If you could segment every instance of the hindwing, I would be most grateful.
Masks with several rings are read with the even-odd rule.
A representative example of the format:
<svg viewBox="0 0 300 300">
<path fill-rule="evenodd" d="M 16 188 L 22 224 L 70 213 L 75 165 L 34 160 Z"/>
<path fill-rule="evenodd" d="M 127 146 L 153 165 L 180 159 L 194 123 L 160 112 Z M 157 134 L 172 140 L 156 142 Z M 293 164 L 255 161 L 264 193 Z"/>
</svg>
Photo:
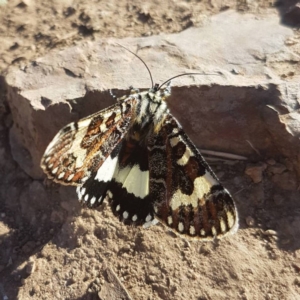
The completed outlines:
<svg viewBox="0 0 300 300">
<path fill-rule="evenodd" d="M 149 195 L 149 169 L 147 148 L 133 139 L 128 138 L 123 140 L 112 152 L 99 169 L 91 175 L 82 186 L 77 187 L 77 193 L 80 201 L 89 207 L 94 208 L 101 204 L 106 196 L 108 197 L 110 204 L 115 215 L 126 224 L 142 225 L 153 220 L 154 215 L 153 208 L 153 200 Z"/>
<path fill-rule="evenodd" d="M 234 202 L 228 191 L 220 184 L 217 178 L 197 149 L 182 129 L 180 125 L 173 116 L 169 114 L 165 114 L 163 120 L 148 141 L 149 158 L 150 180 L 149 186 L 150 196 L 155 199 L 154 208 L 156 216 L 165 224 L 178 233 L 187 235 L 193 237 L 199 237 L 203 239 L 209 239 L 219 236 L 223 236 L 230 232 L 234 232 L 237 227 L 237 215 Z"/>
<path fill-rule="evenodd" d="M 118 158 L 117 166 L 107 194 L 113 211 L 124 223 L 129 224 L 142 225 L 153 220 L 154 216 L 153 207 L 153 200 L 149 194 L 149 166 L 147 149 L 144 144 L 131 138 L 123 140 Z"/>
</svg>

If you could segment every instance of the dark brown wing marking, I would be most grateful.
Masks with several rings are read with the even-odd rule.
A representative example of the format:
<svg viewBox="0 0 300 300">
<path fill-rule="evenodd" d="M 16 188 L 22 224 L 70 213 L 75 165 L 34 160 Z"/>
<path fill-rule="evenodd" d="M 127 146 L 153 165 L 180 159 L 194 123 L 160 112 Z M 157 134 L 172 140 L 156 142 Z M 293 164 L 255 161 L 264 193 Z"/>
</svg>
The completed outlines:
<svg viewBox="0 0 300 300">
<path fill-rule="evenodd" d="M 217 178 L 204 159 L 173 116 L 166 114 L 163 121 L 160 126 L 148 140 L 150 179 L 150 196 L 155 199 L 154 210 L 157 217 L 164 223 L 178 233 L 203 239 L 209 239 L 219 236 L 223 236 L 230 232 L 234 232 L 237 227 L 237 215 L 234 202 L 228 191 L 220 184 Z"/>
<path fill-rule="evenodd" d="M 153 204 L 152 200 L 149 195 L 149 170 L 148 155 L 146 146 L 131 138 L 122 140 L 121 148 L 119 153 L 117 167 L 107 193 L 114 214 L 119 217 L 120 220 L 126 224 L 142 225 L 153 220 L 154 217 Z"/>
<path fill-rule="evenodd" d="M 59 131 L 47 148 L 41 160 L 41 166 L 46 174 L 55 181 L 67 185 L 79 185 L 89 178 L 93 172 L 96 172 L 116 146 L 124 137 L 129 127 L 137 101 L 135 97 L 130 97 L 125 100 L 114 105 L 104 110 L 100 111 L 77 122 L 69 124 Z"/>
</svg>

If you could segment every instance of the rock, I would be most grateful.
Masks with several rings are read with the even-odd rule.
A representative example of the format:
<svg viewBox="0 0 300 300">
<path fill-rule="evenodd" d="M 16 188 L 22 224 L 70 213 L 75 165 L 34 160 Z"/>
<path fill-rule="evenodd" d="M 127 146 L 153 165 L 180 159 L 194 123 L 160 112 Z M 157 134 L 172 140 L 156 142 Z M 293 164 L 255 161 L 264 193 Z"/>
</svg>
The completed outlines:
<svg viewBox="0 0 300 300">
<path fill-rule="evenodd" d="M 113 270 L 109 267 L 104 266 L 104 270 L 103 274 L 105 278 L 105 280 L 101 286 L 101 289 L 98 295 L 100 299 L 123 299 L 130 300 L 132 299 L 128 292 L 118 277 Z"/>
<path fill-rule="evenodd" d="M 265 162 L 267 162 L 267 164 L 271 165 L 275 165 L 276 163 L 277 162 L 273 159 L 269 159 Z"/>
<path fill-rule="evenodd" d="M 250 164 L 246 167 L 245 174 L 246 174 L 251 177 L 251 178 L 254 183 L 258 183 L 262 181 L 263 176 L 263 172 L 267 167 L 268 166 L 264 163 L 259 163 L 257 164 Z"/>
<path fill-rule="evenodd" d="M 76 189 L 74 187 L 68 186 L 60 186 L 59 189 L 59 198 L 61 199 L 60 206 L 70 213 L 73 211 L 79 210 L 81 206 L 79 202 L 80 201 L 74 201 L 74 199 L 77 199 Z"/>
<path fill-rule="evenodd" d="M 33 241 L 29 241 L 22 247 L 22 251 L 26 254 L 28 254 L 32 252 L 36 246 L 36 243 Z"/>
<path fill-rule="evenodd" d="M 267 173 L 276 174 L 280 174 L 284 172 L 286 170 L 287 170 L 286 166 L 282 164 L 278 163 L 274 163 L 276 164 L 269 166 L 267 170 L 269 172 Z"/>
<path fill-rule="evenodd" d="M 290 159 L 286 158 L 284 161 L 284 165 L 286 166 L 287 170 L 291 171 L 295 171 L 295 161 L 293 161 Z"/>
<path fill-rule="evenodd" d="M 300 287 L 300 279 L 296 277 L 294 280 L 294 284 L 299 287 Z"/>
<path fill-rule="evenodd" d="M 199 253 L 202 255 L 206 256 L 210 255 L 213 250 L 212 249 L 211 245 L 209 244 L 203 244 L 200 246 Z"/>
<path fill-rule="evenodd" d="M 23 0 L 17 5 L 20 7 L 27 7 L 32 5 L 32 1 L 30 0 Z"/>
<path fill-rule="evenodd" d="M 1 239 L 0 240 L 0 245 L 4 239 L 4 237 L 8 236 L 8 235 L 10 231 L 9 227 L 2 221 L 0 223 L 0 235 Z"/>
<path fill-rule="evenodd" d="M 262 232 L 262 233 L 267 236 L 276 236 L 277 234 L 277 232 L 275 230 L 269 229 Z"/>
<path fill-rule="evenodd" d="M 279 187 L 285 190 L 294 191 L 296 191 L 298 188 L 299 183 L 296 175 L 295 172 L 291 172 L 290 171 L 280 174 L 276 174 L 273 176 L 272 177 L 272 181 Z"/>
<path fill-rule="evenodd" d="M 245 220 L 247 225 L 250 227 L 254 226 L 255 225 L 255 221 L 253 217 L 249 216 L 245 218 L 247 219 Z"/>
<path fill-rule="evenodd" d="M 215 16 L 201 27 L 188 29 L 177 34 L 153 36 L 145 38 L 105 39 L 95 42 L 84 42 L 59 52 L 52 52 L 20 70 L 11 67 L 6 77 L 8 88 L 8 100 L 12 113 L 14 125 L 10 132 L 10 141 L 14 158 L 27 173 L 34 178 L 40 179 L 44 176 L 39 166 L 41 157 L 46 147 L 58 130 L 68 123 L 102 109 L 115 102 L 107 90 L 114 89 L 116 96 L 127 95 L 130 84 L 139 89 L 150 87 L 149 77 L 141 62 L 131 54 L 115 44 L 125 45 L 130 49 L 139 49 L 138 53 L 151 68 L 154 78 L 164 80 L 185 72 L 202 72 L 216 75 L 194 76 L 185 76 L 173 80 L 173 91 L 169 103 L 171 111 L 179 120 L 193 141 L 201 148 L 214 149 L 247 156 L 257 155 L 246 141 L 250 141 L 259 152 L 267 153 L 270 157 L 283 154 L 287 157 L 291 157 L 299 167 L 300 175 L 300 158 L 295 160 L 300 141 L 287 130 L 293 126 L 293 133 L 297 133 L 298 120 L 291 120 L 285 127 L 279 116 L 292 114 L 295 109 L 295 100 L 286 91 L 297 86 L 292 82 L 286 83 L 266 65 L 266 52 L 269 60 L 283 61 L 300 59 L 284 46 L 285 39 L 293 36 L 292 30 L 280 25 L 276 16 L 269 16 L 265 19 L 258 19 L 253 15 L 247 14 L 243 15 L 230 11 Z M 235 67 L 236 75 L 231 72 Z"/>
<path fill-rule="evenodd" d="M 33 273 L 35 269 L 35 262 L 33 261 L 29 261 L 26 266 L 25 269 L 26 273 L 29 275 Z"/>
</svg>

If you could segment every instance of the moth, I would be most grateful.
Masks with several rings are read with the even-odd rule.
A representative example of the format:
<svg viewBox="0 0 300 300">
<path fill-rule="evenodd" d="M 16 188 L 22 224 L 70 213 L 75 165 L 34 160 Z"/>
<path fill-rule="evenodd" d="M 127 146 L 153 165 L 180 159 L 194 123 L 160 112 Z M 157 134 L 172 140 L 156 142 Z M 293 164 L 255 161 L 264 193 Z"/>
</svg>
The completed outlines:
<svg viewBox="0 0 300 300">
<path fill-rule="evenodd" d="M 62 128 L 49 144 L 41 160 L 41 166 L 48 177 L 61 184 L 77 186 L 77 194 L 80 201 L 90 208 L 95 208 L 102 204 L 104 200 L 108 199 L 113 212 L 123 223 L 130 225 L 143 225 L 157 219 L 180 235 L 206 240 L 223 237 L 229 233 L 234 233 L 238 227 L 238 218 L 235 203 L 228 191 L 223 187 L 216 176 L 174 116 L 169 111 L 166 101 L 171 92 L 170 84 L 172 79 L 186 74 L 175 76 L 161 85 L 154 85 L 151 74 L 147 66 L 137 55 L 133 53 L 144 63 L 150 74 L 152 86 L 148 91 L 139 92 L 133 88 L 129 96 L 117 99 L 117 103 L 78 121 L 69 124 Z"/>
</svg>

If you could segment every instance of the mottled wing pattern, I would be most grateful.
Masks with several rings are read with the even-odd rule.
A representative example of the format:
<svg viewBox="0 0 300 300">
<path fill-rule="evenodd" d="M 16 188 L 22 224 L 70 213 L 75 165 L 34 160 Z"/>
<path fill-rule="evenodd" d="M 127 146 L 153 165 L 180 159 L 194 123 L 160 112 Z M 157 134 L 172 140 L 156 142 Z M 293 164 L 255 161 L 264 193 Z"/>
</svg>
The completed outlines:
<svg viewBox="0 0 300 300">
<path fill-rule="evenodd" d="M 148 141 L 150 178 L 149 188 L 150 198 L 155 199 L 154 210 L 157 218 L 178 233 L 187 235 L 191 237 L 197 237 L 205 240 L 223 236 L 230 232 L 234 232 L 237 227 L 237 215 L 235 205 L 229 193 L 219 182 L 217 178 L 194 145 L 184 132 L 179 124 L 174 117 L 167 113 Z"/>
<path fill-rule="evenodd" d="M 137 101 L 135 97 L 130 97 L 125 100 L 79 121 L 69 124 L 60 130 L 46 149 L 41 161 L 41 166 L 46 174 L 55 181 L 67 185 L 79 185 L 83 183 L 100 168 L 106 159 L 113 150 L 124 137 L 127 131 L 131 121 Z"/>
<path fill-rule="evenodd" d="M 89 207 L 93 208 L 101 204 L 107 195 L 111 206 L 114 213 L 120 220 L 126 224 L 142 225 L 153 220 L 154 216 L 153 203 L 149 195 L 149 169 L 147 148 L 134 139 L 129 137 L 124 139 L 113 151 L 103 164 L 100 169 L 92 174 L 90 178 L 81 186 L 77 188 L 79 200 L 84 203 Z"/>
</svg>

